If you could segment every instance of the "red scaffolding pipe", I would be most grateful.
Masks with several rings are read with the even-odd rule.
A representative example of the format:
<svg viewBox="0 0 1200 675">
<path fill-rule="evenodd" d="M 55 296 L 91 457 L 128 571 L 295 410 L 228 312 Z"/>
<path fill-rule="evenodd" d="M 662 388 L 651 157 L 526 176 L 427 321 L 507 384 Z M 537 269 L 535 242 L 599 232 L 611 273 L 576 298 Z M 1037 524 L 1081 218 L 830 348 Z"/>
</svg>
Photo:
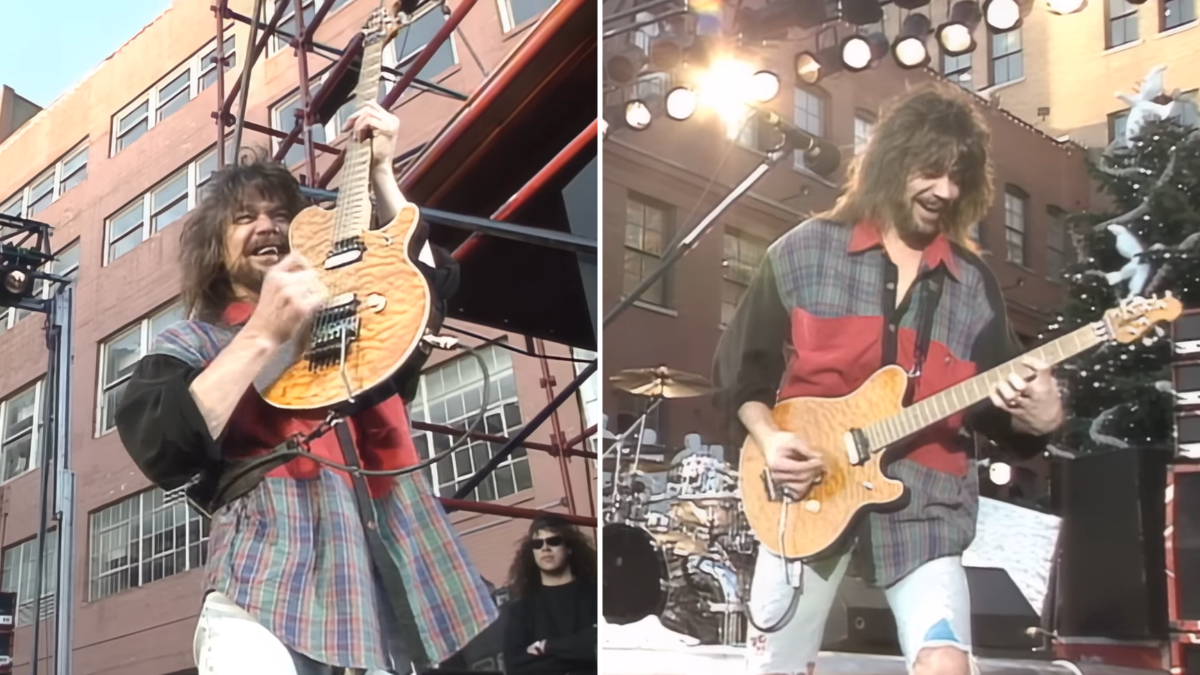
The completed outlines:
<svg viewBox="0 0 1200 675">
<path fill-rule="evenodd" d="M 486 514 L 518 518 L 533 519 L 550 514 L 560 517 L 574 524 L 597 528 L 597 518 L 582 516 L 576 514 L 545 511 L 502 505 L 489 502 L 481 502 L 448 498 L 439 498 L 439 500 L 448 511 L 458 510 Z"/>
<path fill-rule="evenodd" d="M 307 41 L 310 37 L 305 30 L 303 15 L 303 0 L 293 0 L 297 37 L 291 42 L 295 50 L 300 80 L 300 92 L 301 104 L 295 115 L 295 128 L 300 127 L 304 135 L 305 164 L 310 178 L 316 175 L 316 160 L 313 150 L 313 142 L 311 125 L 313 117 L 311 108 L 312 100 L 309 84 Z M 286 156 L 287 149 L 281 144 L 280 151 L 275 156 L 276 161 L 282 161 Z M 315 17 L 311 30 L 315 31 L 321 17 Z M 326 0 L 320 9 L 325 10 L 334 0 Z"/>
<path fill-rule="evenodd" d="M 530 441 L 524 441 L 518 445 L 529 449 L 533 449 L 555 455 L 561 452 L 587 459 L 597 459 L 596 454 L 590 451 L 575 449 L 569 445 L 561 448 L 548 444 Z M 463 436 L 463 429 L 449 426 L 421 421 L 411 421 L 411 425 L 414 429 L 455 436 Z M 474 432 L 466 435 L 471 439 L 494 443 L 504 444 L 510 441 L 508 437 L 480 432 Z"/>
<path fill-rule="evenodd" d="M 259 42 L 249 47 L 246 68 L 252 68 L 258 57 L 266 46 L 267 42 L 273 35 L 278 22 L 282 14 L 282 9 L 287 0 L 276 0 L 274 12 L 259 38 Z M 227 99 L 221 99 L 220 114 L 219 119 L 224 123 L 231 114 L 233 104 L 240 90 L 236 88 L 230 92 Z M 219 0 L 216 11 L 220 12 L 221 17 L 233 19 L 249 23 L 249 18 L 231 11 L 227 6 L 228 0 Z M 217 77 L 221 77 L 220 71 Z"/>
<path fill-rule="evenodd" d="M 464 0 L 459 6 L 455 8 L 444 23 L 408 66 L 403 76 L 389 91 L 381 103 L 384 109 L 390 109 L 399 99 L 402 94 L 475 4 L 478 0 Z M 322 189 L 326 187 L 342 166 L 345 156 L 338 156 L 314 186 Z"/>
<path fill-rule="evenodd" d="M 530 199 L 568 163 L 574 159 L 589 144 L 595 140 L 598 129 L 598 120 L 594 121 L 578 135 L 516 193 L 511 197 L 490 217 L 494 220 L 502 221 L 508 218 Z M 486 235 L 477 232 L 471 234 L 453 253 L 454 258 L 461 261 L 474 250 L 479 240 Z"/>
<path fill-rule="evenodd" d="M 562 431 L 557 407 L 552 411 L 550 419 L 552 430 L 552 443 L 555 447 L 563 486 L 569 512 L 573 514 L 577 513 L 571 481 L 567 453 L 561 451 L 566 439 Z M 549 361 L 546 357 L 545 342 L 526 336 L 527 351 L 537 354 L 542 374 L 540 385 L 545 391 L 547 398 L 547 405 L 552 405 L 555 399 L 553 386 L 555 381 L 549 367 Z"/>
<path fill-rule="evenodd" d="M 218 0 L 219 4 L 213 9 L 216 22 L 216 31 L 217 77 L 216 88 L 218 101 L 225 101 L 225 85 L 224 81 L 225 61 L 223 45 L 224 41 L 224 20 L 222 9 L 228 0 Z M 226 160 L 225 153 L 225 142 L 224 138 L 225 126 L 222 119 L 217 119 L 218 139 L 216 152 L 218 168 L 224 168 Z"/>
</svg>

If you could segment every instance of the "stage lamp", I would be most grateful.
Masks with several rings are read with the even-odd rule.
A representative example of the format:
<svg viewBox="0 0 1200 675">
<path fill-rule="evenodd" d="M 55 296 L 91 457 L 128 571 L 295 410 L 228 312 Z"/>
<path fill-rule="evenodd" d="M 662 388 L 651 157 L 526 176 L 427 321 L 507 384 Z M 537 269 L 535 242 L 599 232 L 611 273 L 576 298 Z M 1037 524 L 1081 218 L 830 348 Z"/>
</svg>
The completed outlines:
<svg viewBox="0 0 1200 675">
<path fill-rule="evenodd" d="M 887 38 L 881 33 L 872 33 L 868 35 L 853 35 L 847 38 L 841 45 L 841 62 L 846 69 L 852 72 L 859 72 L 869 68 L 881 59 L 888 53 L 889 47 Z"/>
<path fill-rule="evenodd" d="M 646 54 L 635 45 L 630 44 L 613 52 L 606 57 L 604 70 L 606 78 L 611 82 L 618 85 L 624 85 L 633 82 L 647 62 Z"/>
<path fill-rule="evenodd" d="M 690 118 L 697 110 L 698 98 L 696 92 L 688 87 L 681 86 L 673 89 L 668 93 L 665 103 L 666 114 L 672 119 L 681 121 Z"/>
<path fill-rule="evenodd" d="M 30 286 L 31 278 L 25 271 L 18 269 L 13 269 L 4 273 L 4 288 L 8 293 L 18 296 L 23 296 L 27 294 Z"/>
<path fill-rule="evenodd" d="M 855 26 L 863 26 L 882 22 L 884 15 L 880 0 L 842 0 L 842 19 Z"/>
<path fill-rule="evenodd" d="M 1054 14 L 1063 15 L 1076 13 L 1083 10 L 1087 4 L 1087 0 L 1047 0 L 1047 6 L 1049 11 Z M 1141 3 L 1130 0 L 1132 4 L 1141 4 Z"/>
<path fill-rule="evenodd" d="M 931 30 L 931 21 L 926 15 L 918 13 L 912 13 L 905 18 L 900 33 L 897 37 L 893 46 L 893 55 L 897 63 L 903 68 L 910 69 L 923 66 L 929 62 L 930 58 L 929 51 L 926 45 L 926 40 Z"/>
<path fill-rule="evenodd" d="M 976 47 L 974 32 L 982 19 L 982 12 L 974 0 L 959 0 L 951 9 L 949 20 L 938 28 L 937 37 L 943 53 L 948 56 L 957 56 L 973 52 Z"/>
<path fill-rule="evenodd" d="M 804 51 L 796 55 L 794 63 L 796 76 L 799 81 L 811 85 L 817 84 L 821 80 L 834 74 L 842 69 L 841 49 L 838 44 L 815 51 Z"/>
<path fill-rule="evenodd" d="M 757 72 L 751 77 L 749 94 L 752 99 L 760 103 L 766 103 L 772 100 L 779 93 L 780 87 L 780 83 L 778 75 L 770 71 L 763 70 Z"/>
<path fill-rule="evenodd" d="M 993 484 L 1001 486 L 1009 484 L 1012 476 L 1011 465 L 1001 462 L 991 462 L 988 467 L 989 478 Z"/>
<path fill-rule="evenodd" d="M 994 33 L 1002 33 L 1011 31 L 1020 26 L 1021 22 L 1020 8 L 1016 0 L 986 0 L 982 10 L 989 29 Z"/>
<path fill-rule="evenodd" d="M 644 101 L 636 99 L 626 103 L 624 113 L 625 122 L 628 127 L 636 131 L 642 131 L 649 127 L 652 121 L 652 114 L 648 104 Z"/>
</svg>

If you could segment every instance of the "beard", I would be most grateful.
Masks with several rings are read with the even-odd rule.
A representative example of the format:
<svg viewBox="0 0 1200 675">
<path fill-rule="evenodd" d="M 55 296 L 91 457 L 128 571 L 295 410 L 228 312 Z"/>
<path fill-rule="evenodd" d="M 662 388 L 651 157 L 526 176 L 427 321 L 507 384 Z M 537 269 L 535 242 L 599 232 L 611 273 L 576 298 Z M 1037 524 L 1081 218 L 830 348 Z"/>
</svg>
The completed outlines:
<svg viewBox="0 0 1200 675">
<path fill-rule="evenodd" d="M 261 292 L 263 283 L 267 272 L 258 268 L 244 258 L 236 261 L 229 270 L 230 281 L 234 288 L 242 288 L 258 296 Z"/>
</svg>

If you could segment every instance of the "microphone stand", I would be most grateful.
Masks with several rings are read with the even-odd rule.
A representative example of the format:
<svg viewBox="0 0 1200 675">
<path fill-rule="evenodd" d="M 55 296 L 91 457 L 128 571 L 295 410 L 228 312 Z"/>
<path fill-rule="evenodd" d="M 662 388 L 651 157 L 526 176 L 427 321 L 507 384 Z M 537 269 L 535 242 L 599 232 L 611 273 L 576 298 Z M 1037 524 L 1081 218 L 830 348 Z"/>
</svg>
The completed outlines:
<svg viewBox="0 0 1200 675">
<path fill-rule="evenodd" d="M 723 213 L 786 155 L 792 151 L 793 145 L 788 135 L 784 132 L 781 143 L 768 152 L 762 162 L 680 241 L 675 247 L 671 248 L 656 268 L 606 315 L 601 326 L 607 326 L 619 315 L 635 303 L 644 293 L 651 286 L 664 276 L 677 261 L 693 249 L 700 238 L 704 236 Z"/>
</svg>

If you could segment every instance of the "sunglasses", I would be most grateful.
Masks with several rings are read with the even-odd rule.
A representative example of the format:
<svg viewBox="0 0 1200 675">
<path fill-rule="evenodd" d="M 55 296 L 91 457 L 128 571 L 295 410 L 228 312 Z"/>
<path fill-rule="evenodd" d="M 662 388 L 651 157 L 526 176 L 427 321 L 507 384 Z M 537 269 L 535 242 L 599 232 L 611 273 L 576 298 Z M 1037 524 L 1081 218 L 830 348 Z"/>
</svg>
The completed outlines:
<svg viewBox="0 0 1200 675">
<path fill-rule="evenodd" d="M 557 547 L 563 545 L 563 538 L 560 536 L 552 536 L 544 539 L 540 538 L 532 538 L 531 542 L 533 550 L 540 550 L 545 545 L 551 547 Z"/>
</svg>

